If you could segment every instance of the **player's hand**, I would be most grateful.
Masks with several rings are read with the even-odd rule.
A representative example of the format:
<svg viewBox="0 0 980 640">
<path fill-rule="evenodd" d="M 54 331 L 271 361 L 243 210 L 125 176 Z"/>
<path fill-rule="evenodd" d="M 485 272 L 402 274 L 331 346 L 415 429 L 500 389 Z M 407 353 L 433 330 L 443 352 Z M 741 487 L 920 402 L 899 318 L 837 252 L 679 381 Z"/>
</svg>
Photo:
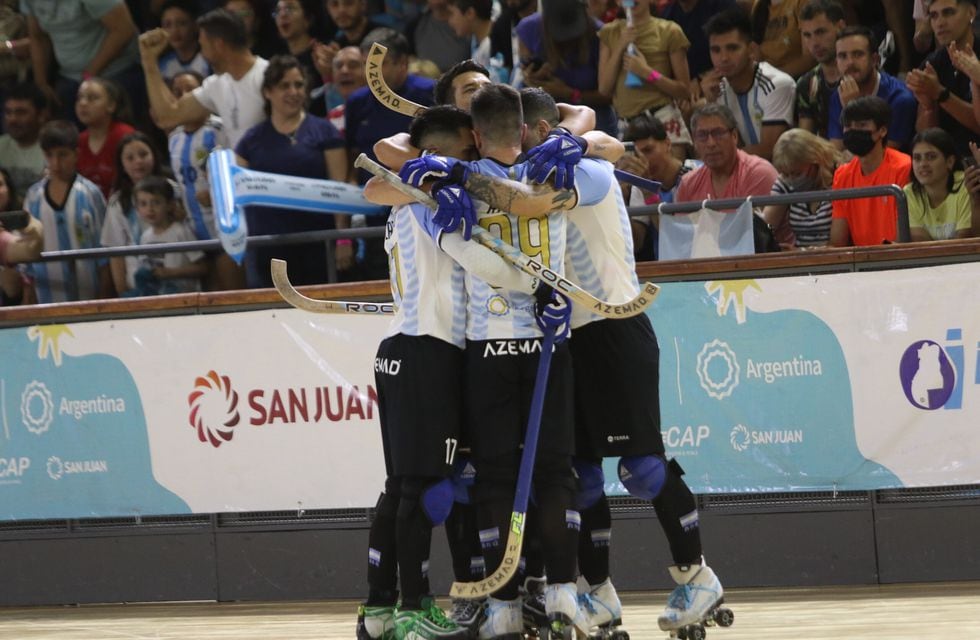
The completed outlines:
<svg viewBox="0 0 980 640">
<path fill-rule="evenodd" d="M 460 228 L 464 239 L 469 240 L 471 236 L 473 227 L 476 223 L 477 217 L 476 211 L 470 195 L 460 186 L 452 182 L 440 181 L 435 186 L 432 193 L 438 205 L 432 220 L 446 232 L 452 232 Z"/>
<path fill-rule="evenodd" d="M 535 312 L 536 322 L 543 332 L 554 332 L 554 343 L 560 343 L 570 336 L 570 324 L 572 309 L 572 301 L 566 296 L 541 282 L 535 292 Z"/>
<path fill-rule="evenodd" d="M 527 176 L 532 180 L 538 183 L 544 183 L 554 171 L 555 175 L 554 185 L 560 189 L 574 189 L 574 175 L 575 167 L 580 161 L 587 149 L 587 143 L 583 138 L 573 135 L 562 129 L 554 129 L 548 136 L 545 141 L 532 149 L 526 154 L 529 165 Z"/>
<path fill-rule="evenodd" d="M 470 168 L 466 162 L 451 158 L 435 155 L 428 155 L 413 159 L 405 163 L 399 172 L 399 176 L 403 182 L 418 188 L 427 178 L 446 179 L 456 184 L 464 185 Z"/>
<path fill-rule="evenodd" d="M 145 61 L 156 63 L 162 53 L 169 45 L 169 35 L 163 28 L 156 28 L 140 35 L 138 41 L 141 58 Z"/>
</svg>

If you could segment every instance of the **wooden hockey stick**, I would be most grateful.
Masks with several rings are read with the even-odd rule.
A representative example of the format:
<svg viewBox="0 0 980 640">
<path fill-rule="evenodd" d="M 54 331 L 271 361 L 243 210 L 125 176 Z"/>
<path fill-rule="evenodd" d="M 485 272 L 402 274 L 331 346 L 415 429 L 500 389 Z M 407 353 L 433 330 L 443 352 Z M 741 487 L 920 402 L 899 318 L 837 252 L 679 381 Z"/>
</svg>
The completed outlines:
<svg viewBox="0 0 980 640">
<path fill-rule="evenodd" d="M 572 301 L 588 308 L 594 313 L 606 318 L 625 318 L 634 316 L 643 312 L 652 304 L 660 289 L 657 285 L 648 282 L 643 284 L 639 293 L 633 299 L 617 304 L 606 302 L 595 297 L 571 281 L 491 234 L 480 226 L 473 226 L 472 237 L 481 244 L 492 250 L 519 269 L 541 280 L 548 285 L 569 297 Z M 435 211 L 437 205 L 434 199 L 423 191 L 402 182 L 396 174 L 369 158 L 363 153 L 355 160 L 355 167 L 364 169 Z"/>
<path fill-rule="evenodd" d="M 506 545 L 502 562 L 494 572 L 482 580 L 471 582 L 453 582 L 450 592 L 451 597 L 469 599 L 479 599 L 495 592 L 508 583 L 518 569 L 522 549 L 526 518 L 542 415 L 555 337 L 555 330 L 542 324 L 543 339 L 528 418 Z"/>
<path fill-rule="evenodd" d="M 287 267 L 287 262 L 280 259 L 271 259 L 271 271 L 273 282 L 277 291 L 286 302 L 295 308 L 316 313 L 334 314 L 390 315 L 395 313 L 394 303 L 381 302 L 383 303 L 321 300 L 310 298 L 300 293 L 291 283 L 288 278 Z"/>
<path fill-rule="evenodd" d="M 387 84 L 382 73 L 382 65 L 387 51 L 387 47 L 374 42 L 368 54 L 365 69 L 367 83 L 373 95 L 385 106 L 394 111 L 413 118 L 420 113 L 426 110 L 426 107 L 397 95 Z"/>
</svg>

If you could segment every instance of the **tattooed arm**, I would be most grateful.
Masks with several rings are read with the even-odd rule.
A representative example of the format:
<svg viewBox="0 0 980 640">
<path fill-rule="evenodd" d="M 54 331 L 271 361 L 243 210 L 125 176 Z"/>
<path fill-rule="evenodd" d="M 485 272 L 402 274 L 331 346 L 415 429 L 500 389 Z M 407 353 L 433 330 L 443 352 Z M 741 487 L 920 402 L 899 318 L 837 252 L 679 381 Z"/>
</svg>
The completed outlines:
<svg viewBox="0 0 980 640">
<path fill-rule="evenodd" d="M 599 130 L 594 130 L 586 133 L 581 136 L 589 143 L 585 156 L 600 159 L 615 163 L 622 157 L 625 152 L 625 147 L 621 141 Z"/>
<path fill-rule="evenodd" d="M 570 210 L 576 206 L 578 198 L 575 190 L 560 190 L 549 184 L 529 184 L 480 174 L 471 171 L 464 185 L 471 196 L 486 203 L 494 208 L 520 216 L 541 217 L 558 210 Z"/>
</svg>

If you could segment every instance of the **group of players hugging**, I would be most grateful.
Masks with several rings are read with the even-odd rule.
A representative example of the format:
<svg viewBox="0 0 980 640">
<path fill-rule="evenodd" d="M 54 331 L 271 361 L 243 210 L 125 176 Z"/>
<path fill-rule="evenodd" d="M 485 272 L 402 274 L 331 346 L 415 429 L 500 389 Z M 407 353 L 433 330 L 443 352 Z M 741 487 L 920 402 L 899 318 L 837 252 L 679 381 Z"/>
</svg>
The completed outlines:
<svg viewBox="0 0 980 640">
<path fill-rule="evenodd" d="M 399 176 L 401 184 L 375 177 L 365 187 L 365 198 L 392 207 L 385 238 L 396 314 L 374 360 L 387 478 L 369 534 L 368 597 L 358 610 L 357 639 L 422 639 L 629 638 L 621 622 L 622 605 L 610 577 L 610 510 L 604 490 L 603 457 L 618 457 L 618 478 L 633 496 L 651 501 L 670 546 L 675 587 L 657 624 L 673 638 L 702 638 L 705 624 L 731 624 L 720 581 L 703 559 L 696 502 L 675 459 L 667 460 L 660 429 L 658 342 L 646 313 L 613 319 L 602 313 L 603 305 L 572 303 L 549 278 L 532 276 L 470 237 L 486 231 L 523 252 L 546 270 L 562 275 L 594 298 L 615 303 L 635 298 L 641 290 L 635 271 L 630 221 L 612 165 L 624 151 L 621 141 L 593 129 L 589 108 L 560 106 L 542 89 L 518 90 L 481 79 L 479 89 L 453 104 L 429 108 L 415 118 L 408 133 L 376 145 L 379 160 Z M 524 527 L 523 512 L 515 503 L 525 432 L 536 401 L 540 410 L 533 470 L 522 557 L 513 577 L 488 589 L 487 578 L 506 562 L 507 540 L 516 520 Z M 448 613 L 434 603 L 427 578 L 432 528 L 445 524 L 456 582 L 480 585 L 452 601 Z M 539 363 L 548 360 L 547 377 L 536 385 Z"/>
</svg>

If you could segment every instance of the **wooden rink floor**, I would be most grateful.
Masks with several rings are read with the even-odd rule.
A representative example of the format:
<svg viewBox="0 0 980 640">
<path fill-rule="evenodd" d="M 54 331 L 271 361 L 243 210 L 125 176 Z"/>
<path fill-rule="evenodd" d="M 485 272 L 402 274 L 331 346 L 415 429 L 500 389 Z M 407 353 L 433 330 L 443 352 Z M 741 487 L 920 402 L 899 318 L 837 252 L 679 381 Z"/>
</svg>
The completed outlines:
<svg viewBox="0 0 980 640">
<path fill-rule="evenodd" d="M 778 640 L 871 639 L 890 640 L 936 638 L 980 640 L 980 582 L 964 582 L 858 587 L 733 589 L 726 593 L 726 604 L 735 611 L 735 625 L 726 629 L 708 628 L 708 640 Z M 99 605 L 0 609 L 0 640 L 152 640 L 161 639 L 207 640 L 211 639 L 260 640 L 353 639 L 357 601 L 312 601 L 272 603 L 182 603 Z M 623 593 L 624 619 L 632 640 L 667 638 L 656 626 L 656 618 L 665 603 L 666 592 Z"/>
</svg>

